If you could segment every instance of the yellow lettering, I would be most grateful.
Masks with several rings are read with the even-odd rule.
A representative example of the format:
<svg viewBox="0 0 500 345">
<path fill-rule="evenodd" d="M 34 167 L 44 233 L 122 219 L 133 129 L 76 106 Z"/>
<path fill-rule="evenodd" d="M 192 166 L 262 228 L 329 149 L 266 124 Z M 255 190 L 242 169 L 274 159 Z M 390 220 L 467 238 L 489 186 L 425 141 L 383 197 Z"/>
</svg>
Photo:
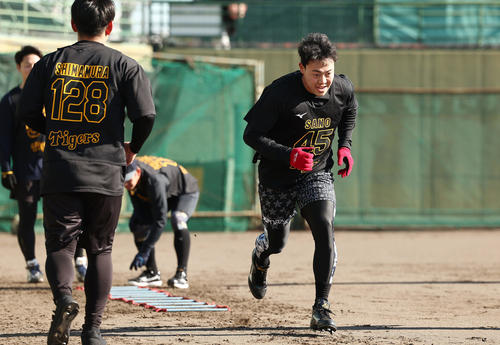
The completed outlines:
<svg viewBox="0 0 500 345">
<path fill-rule="evenodd" d="M 77 136 L 75 141 L 76 141 L 77 144 L 83 144 L 85 139 L 85 135 L 83 134 L 81 134 Z"/>
<path fill-rule="evenodd" d="M 331 125 L 331 119 L 329 118 L 317 118 L 319 119 L 306 120 L 304 127 L 306 129 L 316 129 L 329 128 Z"/>
<path fill-rule="evenodd" d="M 62 133 L 62 141 L 61 145 L 66 146 L 70 145 L 69 144 L 68 138 L 69 132 L 70 131 L 66 130 Z"/>
<path fill-rule="evenodd" d="M 67 74 L 66 73 L 67 64 L 66 63 L 62 63 L 61 66 L 60 74 L 63 75 Z"/>
<path fill-rule="evenodd" d="M 63 132 L 60 130 L 58 131 L 50 131 L 47 138 L 48 138 L 50 146 L 67 146 L 69 150 L 75 150 L 80 144 L 98 143 L 100 139 L 100 135 L 98 132 L 90 133 L 85 133 L 74 135 L 70 135 L 68 129 Z M 32 152 L 40 151 L 44 152 L 45 146 L 45 142 L 36 142 L 31 144 Z"/>
<path fill-rule="evenodd" d="M 32 129 L 26 125 L 25 124 L 25 129 L 27 136 L 31 139 L 37 138 L 40 134 L 36 131 Z"/>
<path fill-rule="evenodd" d="M 70 72 L 72 76 L 78 76 L 79 70 L 79 65 L 77 64 L 71 64 L 71 68 Z"/>
<path fill-rule="evenodd" d="M 72 77 L 90 79 L 92 78 L 97 79 L 109 79 L 109 66 L 95 65 L 82 65 L 71 63 L 56 63 L 54 74 L 56 75 Z"/>
<path fill-rule="evenodd" d="M 172 160 L 166 158 L 150 156 L 142 156 L 136 159 L 146 164 L 152 168 L 156 170 L 158 170 L 162 168 L 162 167 L 171 166 L 178 166 L 178 163 Z"/>
<path fill-rule="evenodd" d="M 78 76 L 79 78 L 83 78 L 85 70 L 85 66 L 80 65 L 78 71 Z"/>
<path fill-rule="evenodd" d="M 71 135 L 67 137 L 69 142 L 68 149 L 70 150 L 74 150 L 76 148 L 77 144 L 77 136 L 75 135 Z"/>
<path fill-rule="evenodd" d="M 57 132 L 51 131 L 50 132 L 48 138 L 50 141 L 50 146 L 59 146 L 59 139 L 60 139 L 62 135 L 61 131 L 55 131 Z"/>
<path fill-rule="evenodd" d="M 37 141 L 36 142 L 32 142 L 30 145 L 32 152 L 43 152 L 45 147 L 45 142 Z"/>
</svg>

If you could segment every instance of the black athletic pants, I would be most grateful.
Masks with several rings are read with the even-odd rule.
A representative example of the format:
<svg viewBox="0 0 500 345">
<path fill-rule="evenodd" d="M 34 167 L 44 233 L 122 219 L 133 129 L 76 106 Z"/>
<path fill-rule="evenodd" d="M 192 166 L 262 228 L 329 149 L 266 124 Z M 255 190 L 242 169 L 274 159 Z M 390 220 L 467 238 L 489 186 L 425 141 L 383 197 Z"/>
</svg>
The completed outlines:
<svg viewBox="0 0 500 345">
<path fill-rule="evenodd" d="M 35 226 L 38 208 L 38 202 L 40 198 L 40 180 L 29 180 L 27 181 L 18 181 L 15 193 L 18 205 L 19 223 L 17 231 L 17 237 L 19 245 L 26 262 L 36 257 L 35 252 Z M 77 246 L 75 253 L 74 258 L 84 256 L 83 248 Z"/>
<path fill-rule="evenodd" d="M 74 274 L 72 261 L 78 241 L 86 249 L 88 260 L 88 267 L 84 283 L 86 299 L 84 329 L 95 327 L 100 327 L 103 312 L 106 304 L 112 281 L 112 266 L 111 253 L 114 236 L 119 217 L 122 198 L 121 196 L 110 196 L 93 193 L 60 193 L 44 195 L 43 203 L 47 258 L 46 265 L 47 278 L 51 287 L 55 302 L 63 295 L 71 295 Z"/>
<path fill-rule="evenodd" d="M 19 223 L 17 231 L 17 238 L 20 247 L 26 262 L 35 258 L 35 228 L 34 230 L 37 214 L 37 206 L 40 196 L 40 180 L 29 180 L 27 181 L 18 181 L 15 192 L 16 200 L 17 198 L 19 217 Z"/>
</svg>

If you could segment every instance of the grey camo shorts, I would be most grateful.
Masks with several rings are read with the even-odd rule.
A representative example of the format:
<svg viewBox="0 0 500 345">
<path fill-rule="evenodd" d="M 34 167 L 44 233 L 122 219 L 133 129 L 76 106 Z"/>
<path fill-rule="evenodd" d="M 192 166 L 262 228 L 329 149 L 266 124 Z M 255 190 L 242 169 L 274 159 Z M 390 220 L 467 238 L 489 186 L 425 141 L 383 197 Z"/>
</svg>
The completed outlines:
<svg viewBox="0 0 500 345">
<path fill-rule="evenodd" d="M 266 228 L 278 225 L 285 225 L 296 215 L 296 205 L 300 209 L 312 202 L 322 200 L 332 201 L 335 205 L 336 200 L 333 181 L 333 177 L 331 173 L 322 171 L 308 174 L 304 179 L 291 188 L 283 191 L 269 188 L 259 184 L 259 192 L 263 224 Z"/>
</svg>

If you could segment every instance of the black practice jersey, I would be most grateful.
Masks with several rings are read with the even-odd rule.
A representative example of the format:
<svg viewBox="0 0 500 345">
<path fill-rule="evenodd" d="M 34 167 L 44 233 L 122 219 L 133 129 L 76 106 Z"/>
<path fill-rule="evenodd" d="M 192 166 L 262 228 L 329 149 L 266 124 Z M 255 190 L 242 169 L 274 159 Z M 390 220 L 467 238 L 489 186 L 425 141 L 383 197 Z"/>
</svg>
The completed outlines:
<svg viewBox="0 0 500 345">
<path fill-rule="evenodd" d="M 199 191 L 197 181 L 185 168 L 176 162 L 165 158 L 150 156 L 141 156 L 134 159 L 141 170 L 141 177 L 135 189 L 129 193 L 134 209 L 134 213 L 140 213 L 142 219 L 150 218 L 152 225 L 148 236 L 143 245 L 143 249 L 147 247 L 152 248 L 160 236 L 165 226 L 169 209 L 168 204 L 168 199 L 185 194 L 194 193 Z"/>
<path fill-rule="evenodd" d="M 318 97 L 308 92 L 304 87 L 300 70 L 279 78 L 265 88 L 260 98 L 247 114 L 244 119 L 248 122 L 244 136 L 245 142 L 257 151 L 260 159 L 259 170 L 259 182 L 265 186 L 278 189 L 290 186 L 300 181 L 308 172 L 298 170 L 290 166 L 289 161 L 291 150 L 295 147 L 313 147 L 314 163 L 312 171 L 330 171 L 334 164 L 331 146 L 335 135 L 335 131 L 338 130 L 338 146 L 351 148 L 351 136 L 355 125 L 358 106 L 351 81 L 344 75 L 335 75 L 329 91 L 322 97 Z"/>
<path fill-rule="evenodd" d="M 16 117 L 16 109 L 20 98 L 21 90 L 19 87 L 15 87 L 6 94 L 0 102 L 0 116 L 2 125 L 0 128 L 0 159 L 2 172 L 13 171 L 18 181 L 40 180 L 42 171 L 42 164 L 43 152 L 45 144 L 45 136 L 31 129 L 23 122 Z"/>
<path fill-rule="evenodd" d="M 19 115 L 33 128 L 46 134 L 46 142 L 42 181 L 42 194 L 68 192 L 91 192 L 109 195 L 121 195 L 123 191 L 123 183 L 125 166 L 124 135 L 125 107 L 128 118 L 133 122 L 141 117 L 155 115 L 150 83 L 142 67 L 134 60 L 117 51 L 97 42 L 89 41 L 80 41 L 45 56 L 35 65 L 28 78 L 21 97 Z M 46 118 L 40 116 L 40 109 L 45 106 Z"/>
</svg>

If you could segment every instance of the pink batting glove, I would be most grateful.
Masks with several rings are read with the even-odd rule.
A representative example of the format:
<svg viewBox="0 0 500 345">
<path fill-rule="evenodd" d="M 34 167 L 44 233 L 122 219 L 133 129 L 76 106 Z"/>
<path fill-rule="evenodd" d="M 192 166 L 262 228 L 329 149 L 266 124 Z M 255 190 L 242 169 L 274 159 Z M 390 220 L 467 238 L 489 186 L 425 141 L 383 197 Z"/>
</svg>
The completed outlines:
<svg viewBox="0 0 500 345">
<path fill-rule="evenodd" d="M 293 148 L 290 155 L 290 165 L 295 168 L 299 170 L 306 171 L 312 171 L 313 161 L 314 154 L 304 151 L 307 150 L 311 150 L 315 147 L 299 147 L 297 148 Z"/>
<path fill-rule="evenodd" d="M 338 165 L 341 166 L 345 163 L 347 167 L 338 171 L 338 175 L 339 175 L 343 178 L 347 177 L 351 173 L 354 161 L 353 160 L 350 149 L 346 147 L 342 147 L 338 149 L 337 153 L 338 161 Z"/>
</svg>

